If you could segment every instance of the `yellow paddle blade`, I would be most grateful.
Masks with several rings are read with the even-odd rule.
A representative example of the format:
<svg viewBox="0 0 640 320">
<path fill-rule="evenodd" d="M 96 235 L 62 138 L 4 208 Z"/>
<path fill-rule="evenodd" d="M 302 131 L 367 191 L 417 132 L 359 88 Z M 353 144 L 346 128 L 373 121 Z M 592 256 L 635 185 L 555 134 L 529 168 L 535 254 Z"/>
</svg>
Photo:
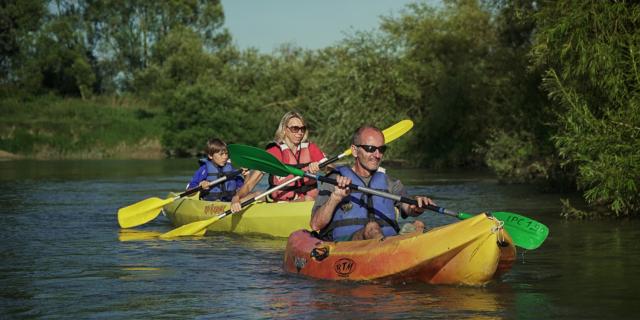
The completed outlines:
<svg viewBox="0 0 640 320">
<path fill-rule="evenodd" d="M 208 226 L 214 223 L 220 219 L 219 215 L 211 218 L 204 220 L 193 222 L 182 226 L 160 235 L 160 239 L 167 239 L 184 236 L 199 236 L 204 235 Z"/>
<path fill-rule="evenodd" d="M 407 119 L 401 121 L 390 127 L 382 131 L 385 138 L 385 143 L 388 143 L 400 137 L 410 130 L 411 130 L 414 124 L 412 120 Z M 352 154 L 351 147 L 343 152 L 343 156 L 348 156 Z"/>
<path fill-rule="evenodd" d="M 160 211 L 163 206 L 173 202 L 175 198 L 163 199 L 157 198 L 149 198 L 123 208 L 119 209 L 117 214 L 119 225 L 123 228 L 131 228 L 145 223 L 154 219 L 159 215 Z"/>
</svg>

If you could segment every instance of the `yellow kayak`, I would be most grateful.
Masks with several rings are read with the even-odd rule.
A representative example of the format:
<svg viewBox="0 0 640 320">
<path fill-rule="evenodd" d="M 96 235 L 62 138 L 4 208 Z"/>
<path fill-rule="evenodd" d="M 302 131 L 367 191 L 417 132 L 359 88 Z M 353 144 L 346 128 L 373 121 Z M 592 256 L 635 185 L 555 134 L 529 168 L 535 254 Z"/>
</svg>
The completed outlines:
<svg viewBox="0 0 640 320">
<path fill-rule="evenodd" d="M 303 202 L 278 202 L 274 203 L 260 202 L 255 202 L 240 212 L 232 214 L 208 226 L 207 231 L 228 232 L 243 234 L 259 234 L 277 237 L 288 237 L 293 231 L 301 229 L 309 229 L 309 225 L 313 200 Z M 221 214 L 230 207 L 230 203 L 226 202 L 209 201 L 199 200 L 197 194 L 192 197 L 183 197 L 163 207 L 163 212 L 169 219 L 174 226 L 178 227 L 193 222 L 208 219 Z M 177 194 L 169 194 L 171 198 Z"/>
<path fill-rule="evenodd" d="M 452 224 L 432 229 L 425 233 L 414 233 L 373 240 L 338 242 L 327 242 L 319 240 L 305 230 L 296 231 L 289 237 L 283 264 L 285 271 L 319 279 L 334 280 L 377 281 L 402 282 L 412 281 L 436 284 L 449 284 L 482 285 L 510 269 L 515 260 L 516 250 L 508 234 L 502 227 L 502 223 L 482 213 L 474 217 Z"/>
</svg>

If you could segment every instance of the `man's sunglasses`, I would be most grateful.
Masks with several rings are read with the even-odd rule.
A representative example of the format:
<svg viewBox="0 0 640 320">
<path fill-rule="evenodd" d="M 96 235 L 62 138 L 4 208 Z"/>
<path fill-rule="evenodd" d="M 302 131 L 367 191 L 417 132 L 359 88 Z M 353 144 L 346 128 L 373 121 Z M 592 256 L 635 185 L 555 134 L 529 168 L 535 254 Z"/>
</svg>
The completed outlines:
<svg viewBox="0 0 640 320">
<path fill-rule="evenodd" d="M 373 153 L 377 150 L 382 154 L 384 154 L 387 148 L 387 146 L 385 145 L 380 146 L 364 145 L 357 145 L 355 146 L 360 147 L 369 153 Z"/>
<path fill-rule="evenodd" d="M 289 126 L 288 129 L 293 133 L 304 132 L 302 133 L 306 132 L 306 126 Z"/>
</svg>

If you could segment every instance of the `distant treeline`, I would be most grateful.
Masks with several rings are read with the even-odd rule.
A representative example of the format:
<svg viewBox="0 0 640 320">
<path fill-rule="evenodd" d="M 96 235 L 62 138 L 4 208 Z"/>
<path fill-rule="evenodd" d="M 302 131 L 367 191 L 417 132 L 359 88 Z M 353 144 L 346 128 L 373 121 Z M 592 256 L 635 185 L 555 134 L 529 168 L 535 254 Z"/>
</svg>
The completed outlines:
<svg viewBox="0 0 640 320">
<path fill-rule="evenodd" d="M 640 210 L 640 31 L 640 5 L 635 1 L 444 0 L 441 6 L 433 7 L 418 1 L 395 15 L 381 18 L 379 32 L 353 32 L 338 44 L 319 50 L 304 50 L 286 43 L 270 54 L 261 54 L 256 49 L 238 50 L 224 26 L 224 11 L 219 1 L 164 0 L 42 1 L 3 1 L 0 28 L 0 93 L 13 109 L 30 103 L 37 97 L 52 95 L 95 103 L 109 97 L 141 101 L 143 106 L 124 115 L 158 127 L 158 131 L 147 130 L 138 139 L 160 138 L 164 151 L 171 156 L 190 156 L 201 150 L 207 137 L 216 136 L 228 141 L 260 146 L 268 143 L 282 114 L 290 109 L 302 112 L 311 126 L 311 137 L 329 153 L 341 152 L 349 143 L 350 132 L 363 122 L 385 127 L 407 117 L 417 124 L 410 134 L 392 144 L 389 155 L 423 167 L 489 166 L 505 182 L 532 182 L 558 189 L 580 188 L 589 204 L 604 209 L 604 215 L 637 215 Z M 9 119 L 0 127 L 0 148 L 20 153 L 15 122 Z M 566 205 L 566 215 L 581 217 L 592 215 Z M 38 130 L 26 130 L 21 135 L 35 135 Z M 108 103 L 103 108 L 119 108 Z"/>
</svg>

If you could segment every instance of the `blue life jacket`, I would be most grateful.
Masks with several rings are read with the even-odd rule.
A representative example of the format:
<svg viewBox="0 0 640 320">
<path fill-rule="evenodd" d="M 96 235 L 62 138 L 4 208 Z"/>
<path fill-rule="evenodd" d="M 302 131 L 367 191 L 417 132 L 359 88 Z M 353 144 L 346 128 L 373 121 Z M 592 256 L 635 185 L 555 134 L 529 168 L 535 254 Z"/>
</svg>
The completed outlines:
<svg viewBox="0 0 640 320">
<path fill-rule="evenodd" d="M 350 238 L 352 234 L 361 229 L 370 221 L 376 221 L 381 227 L 384 236 L 392 236 L 397 234 L 399 229 L 396 219 L 396 215 L 394 201 L 386 198 L 371 195 L 351 189 L 351 193 L 336 207 L 331 223 L 325 229 L 324 234 L 331 234 L 331 239 L 338 240 L 345 240 Z M 348 166 L 342 166 L 336 168 L 340 175 L 351 178 L 353 184 L 378 190 L 388 192 L 389 188 L 386 174 L 380 171 L 376 171 L 371 178 L 369 185 L 365 185 L 364 181 Z"/>
<path fill-rule="evenodd" d="M 211 187 L 209 190 L 204 190 L 200 192 L 200 198 L 204 200 L 213 201 L 231 201 L 237 190 L 240 187 L 236 181 L 235 177 L 231 177 L 224 182 Z M 222 167 L 220 167 L 208 159 L 201 159 L 200 162 L 206 165 L 208 174 L 207 181 L 213 181 L 220 178 L 226 174 L 228 174 L 234 171 L 234 169 L 229 161 Z"/>
</svg>

